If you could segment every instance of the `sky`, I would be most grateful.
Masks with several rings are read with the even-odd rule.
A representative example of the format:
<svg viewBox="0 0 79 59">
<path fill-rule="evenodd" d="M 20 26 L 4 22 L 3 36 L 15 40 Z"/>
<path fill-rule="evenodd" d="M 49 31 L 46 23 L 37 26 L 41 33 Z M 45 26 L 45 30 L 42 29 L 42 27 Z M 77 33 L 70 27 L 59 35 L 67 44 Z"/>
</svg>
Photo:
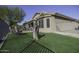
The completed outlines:
<svg viewBox="0 0 79 59">
<path fill-rule="evenodd" d="M 76 19 L 79 19 L 79 5 L 14 5 L 9 7 L 18 7 L 23 9 L 26 15 L 24 18 L 24 19 L 21 24 L 25 22 L 26 21 L 28 21 L 32 19 L 33 15 L 37 12 L 58 12 L 67 16 L 69 16 Z"/>
</svg>

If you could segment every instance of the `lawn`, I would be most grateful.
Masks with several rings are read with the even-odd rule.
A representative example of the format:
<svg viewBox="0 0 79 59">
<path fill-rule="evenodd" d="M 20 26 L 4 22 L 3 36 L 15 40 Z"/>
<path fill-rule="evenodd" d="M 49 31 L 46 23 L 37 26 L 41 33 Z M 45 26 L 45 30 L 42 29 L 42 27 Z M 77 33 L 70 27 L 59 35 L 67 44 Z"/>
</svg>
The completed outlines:
<svg viewBox="0 0 79 59">
<path fill-rule="evenodd" d="M 74 53 L 79 52 L 79 38 L 75 38 L 62 35 L 51 33 L 46 33 L 43 37 L 38 40 L 39 43 L 50 49 L 55 52 L 60 53 L 58 52 L 65 53 L 63 52 L 67 53 L 68 52 L 72 53 L 76 52 Z"/>
<path fill-rule="evenodd" d="M 38 41 L 34 41 L 32 37 L 32 33 L 28 33 L 21 35 L 11 34 L 4 43 L 4 44 L 0 50 L 8 50 L 8 52 L 13 52 L 18 53 L 16 52 L 29 53 L 46 53 L 55 52 L 59 53 L 59 52 L 63 53 L 66 52 L 64 53 L 70 52 L 70 53 L 74 52 L 72 53 L 76 52 L 75 53 L 77 52 L 78 54 L 79 50 L 79 38 L 75 38 L 66 36 L 53 33 L 44 33 L 41 35 L 39 35 L 39 40 Z"/>
<path fill-rule="evenodd" d="M 53 53 L 53 51 L 51 51 L 51 50 L 47 48 L 35 41 L 34 41 L 31 43 L 32 44 L 27 47 L 25 47 L 25 49 L 21 52 L 26 53 Z"/>
<path fill-rule="evenodd" d="M 11 34 L 4 43 L 4 44 L 0 50 L 8 50 L 10 52 L 19 52 L 28 45 L 31 44 L 28 42 L 32 42 L 32 34 L 29 33 L 28 35 L 27 33 L 22 35 Z"/>
<path fill-rule="evenodd" d="M 2 50 L 2 52 L 6 50 L 7 52 L 12 53 L 21 53 L 19 52 L 24 53 L 49 53 L 54 52 L 49 49 L 43 46 L 34 40 L 33 41 L 32 34 L 33 33 L 25 33 L 27 34 L 20 35 L 12 34 L 9 36 L 0 50 Z"/>
</svg>

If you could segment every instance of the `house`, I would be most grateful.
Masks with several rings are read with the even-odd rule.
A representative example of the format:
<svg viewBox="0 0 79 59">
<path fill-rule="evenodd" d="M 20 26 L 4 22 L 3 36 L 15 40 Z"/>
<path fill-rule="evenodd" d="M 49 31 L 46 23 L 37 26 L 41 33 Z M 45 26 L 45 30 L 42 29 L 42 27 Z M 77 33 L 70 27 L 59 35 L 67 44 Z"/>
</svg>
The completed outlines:
<svg viewBox="0 0 79 59">
<path fill-rule="evenodd" d="M 41 12 L 39 13 L 37 13 L 33 16 L 31 21 L 30 21 L 25 25 L 27 25 L 26 28 L 28 25 L 28 28 L 33 27 L 34 27 L 33 21 L 37 21 L 36 22 L 39 27 L 39 32 L 48 33 L 58 32 L 65 33 L 70 33 L 79 34 L 79 20 L 73 18 L 59 13 L 55 12 L 51 13 Z"/>
<path fill-rule="evenodd" d="M 4 39 L 2 38 L 6 37 L 6 35 L 10 32 L 8 24 L 4 21 L 2 20 L 0 20 L 0 44 Z"/>
</svg>

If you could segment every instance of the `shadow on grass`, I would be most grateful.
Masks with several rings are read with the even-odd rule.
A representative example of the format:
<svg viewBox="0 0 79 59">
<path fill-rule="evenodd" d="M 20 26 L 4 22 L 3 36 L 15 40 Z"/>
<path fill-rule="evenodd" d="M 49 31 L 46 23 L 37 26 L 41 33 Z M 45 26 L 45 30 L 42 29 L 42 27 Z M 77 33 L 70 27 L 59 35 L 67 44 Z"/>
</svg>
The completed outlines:
<svg viewBox="0 0 79 59">
<path fill-rule="evenodd" d="M 26 33 L 14 33 L 17 35 L 24 35 L 28 33 Z"/>
<path fill-rule="evenodd" d="M 44 34 L 39 34 L 39 39 L 43 37 L 44 36 L 46 35 Z"/>
</svg>

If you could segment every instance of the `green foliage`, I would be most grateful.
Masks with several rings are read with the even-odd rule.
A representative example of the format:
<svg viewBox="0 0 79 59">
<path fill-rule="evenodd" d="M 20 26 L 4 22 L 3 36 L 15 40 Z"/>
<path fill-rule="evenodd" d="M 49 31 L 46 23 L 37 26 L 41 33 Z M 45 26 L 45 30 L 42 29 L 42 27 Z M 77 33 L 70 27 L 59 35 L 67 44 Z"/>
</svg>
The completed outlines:
<svg viewBox="0 0 79 59">
<path fill-rule="evenodd" d="M 10 9 L 11 11 L 10 10 L 11 14 L 10 16 L 11 20 L 12 21 L 16 23 L 21 20 L 23 20 L 23 19 L 25 15 L 24 11 L 21 9 L 17 7 Z"/>
<path fill-rule="evenodd" d="M 21 21 L 21 19 L 22 21 L 25 15 L 24 11 L 20 8 L 16 7 L 13 8 L 5 6 L 1 6 L 0 9 L 0 20 L 7 20 L 8 21 L 10 26 L 17 24 L 17 22 Z"/>
<path fill-rule="evenodd" d="M 0 10 L 0 20 L 4 20 L 6 16 L 7 18 L 9 10 L 6 6 L 4 6 L 2 7 L 1 5 Z"/>
<path fill-rule="evenodd" d="M 0 9 L 0 20 L 2 20 L 6 21 L 11 28 L 12 32 L 17 32 L 17 29 L 15 29 L 15 26 L 17 26 L 17 23 L 21 21 L 21 19 L 22 21 L 25 15 L 24 11 L 20 8 L 16 7 L 11 7 L 13 8 L 5 6 L 1 6 Z"/>
</svg>

